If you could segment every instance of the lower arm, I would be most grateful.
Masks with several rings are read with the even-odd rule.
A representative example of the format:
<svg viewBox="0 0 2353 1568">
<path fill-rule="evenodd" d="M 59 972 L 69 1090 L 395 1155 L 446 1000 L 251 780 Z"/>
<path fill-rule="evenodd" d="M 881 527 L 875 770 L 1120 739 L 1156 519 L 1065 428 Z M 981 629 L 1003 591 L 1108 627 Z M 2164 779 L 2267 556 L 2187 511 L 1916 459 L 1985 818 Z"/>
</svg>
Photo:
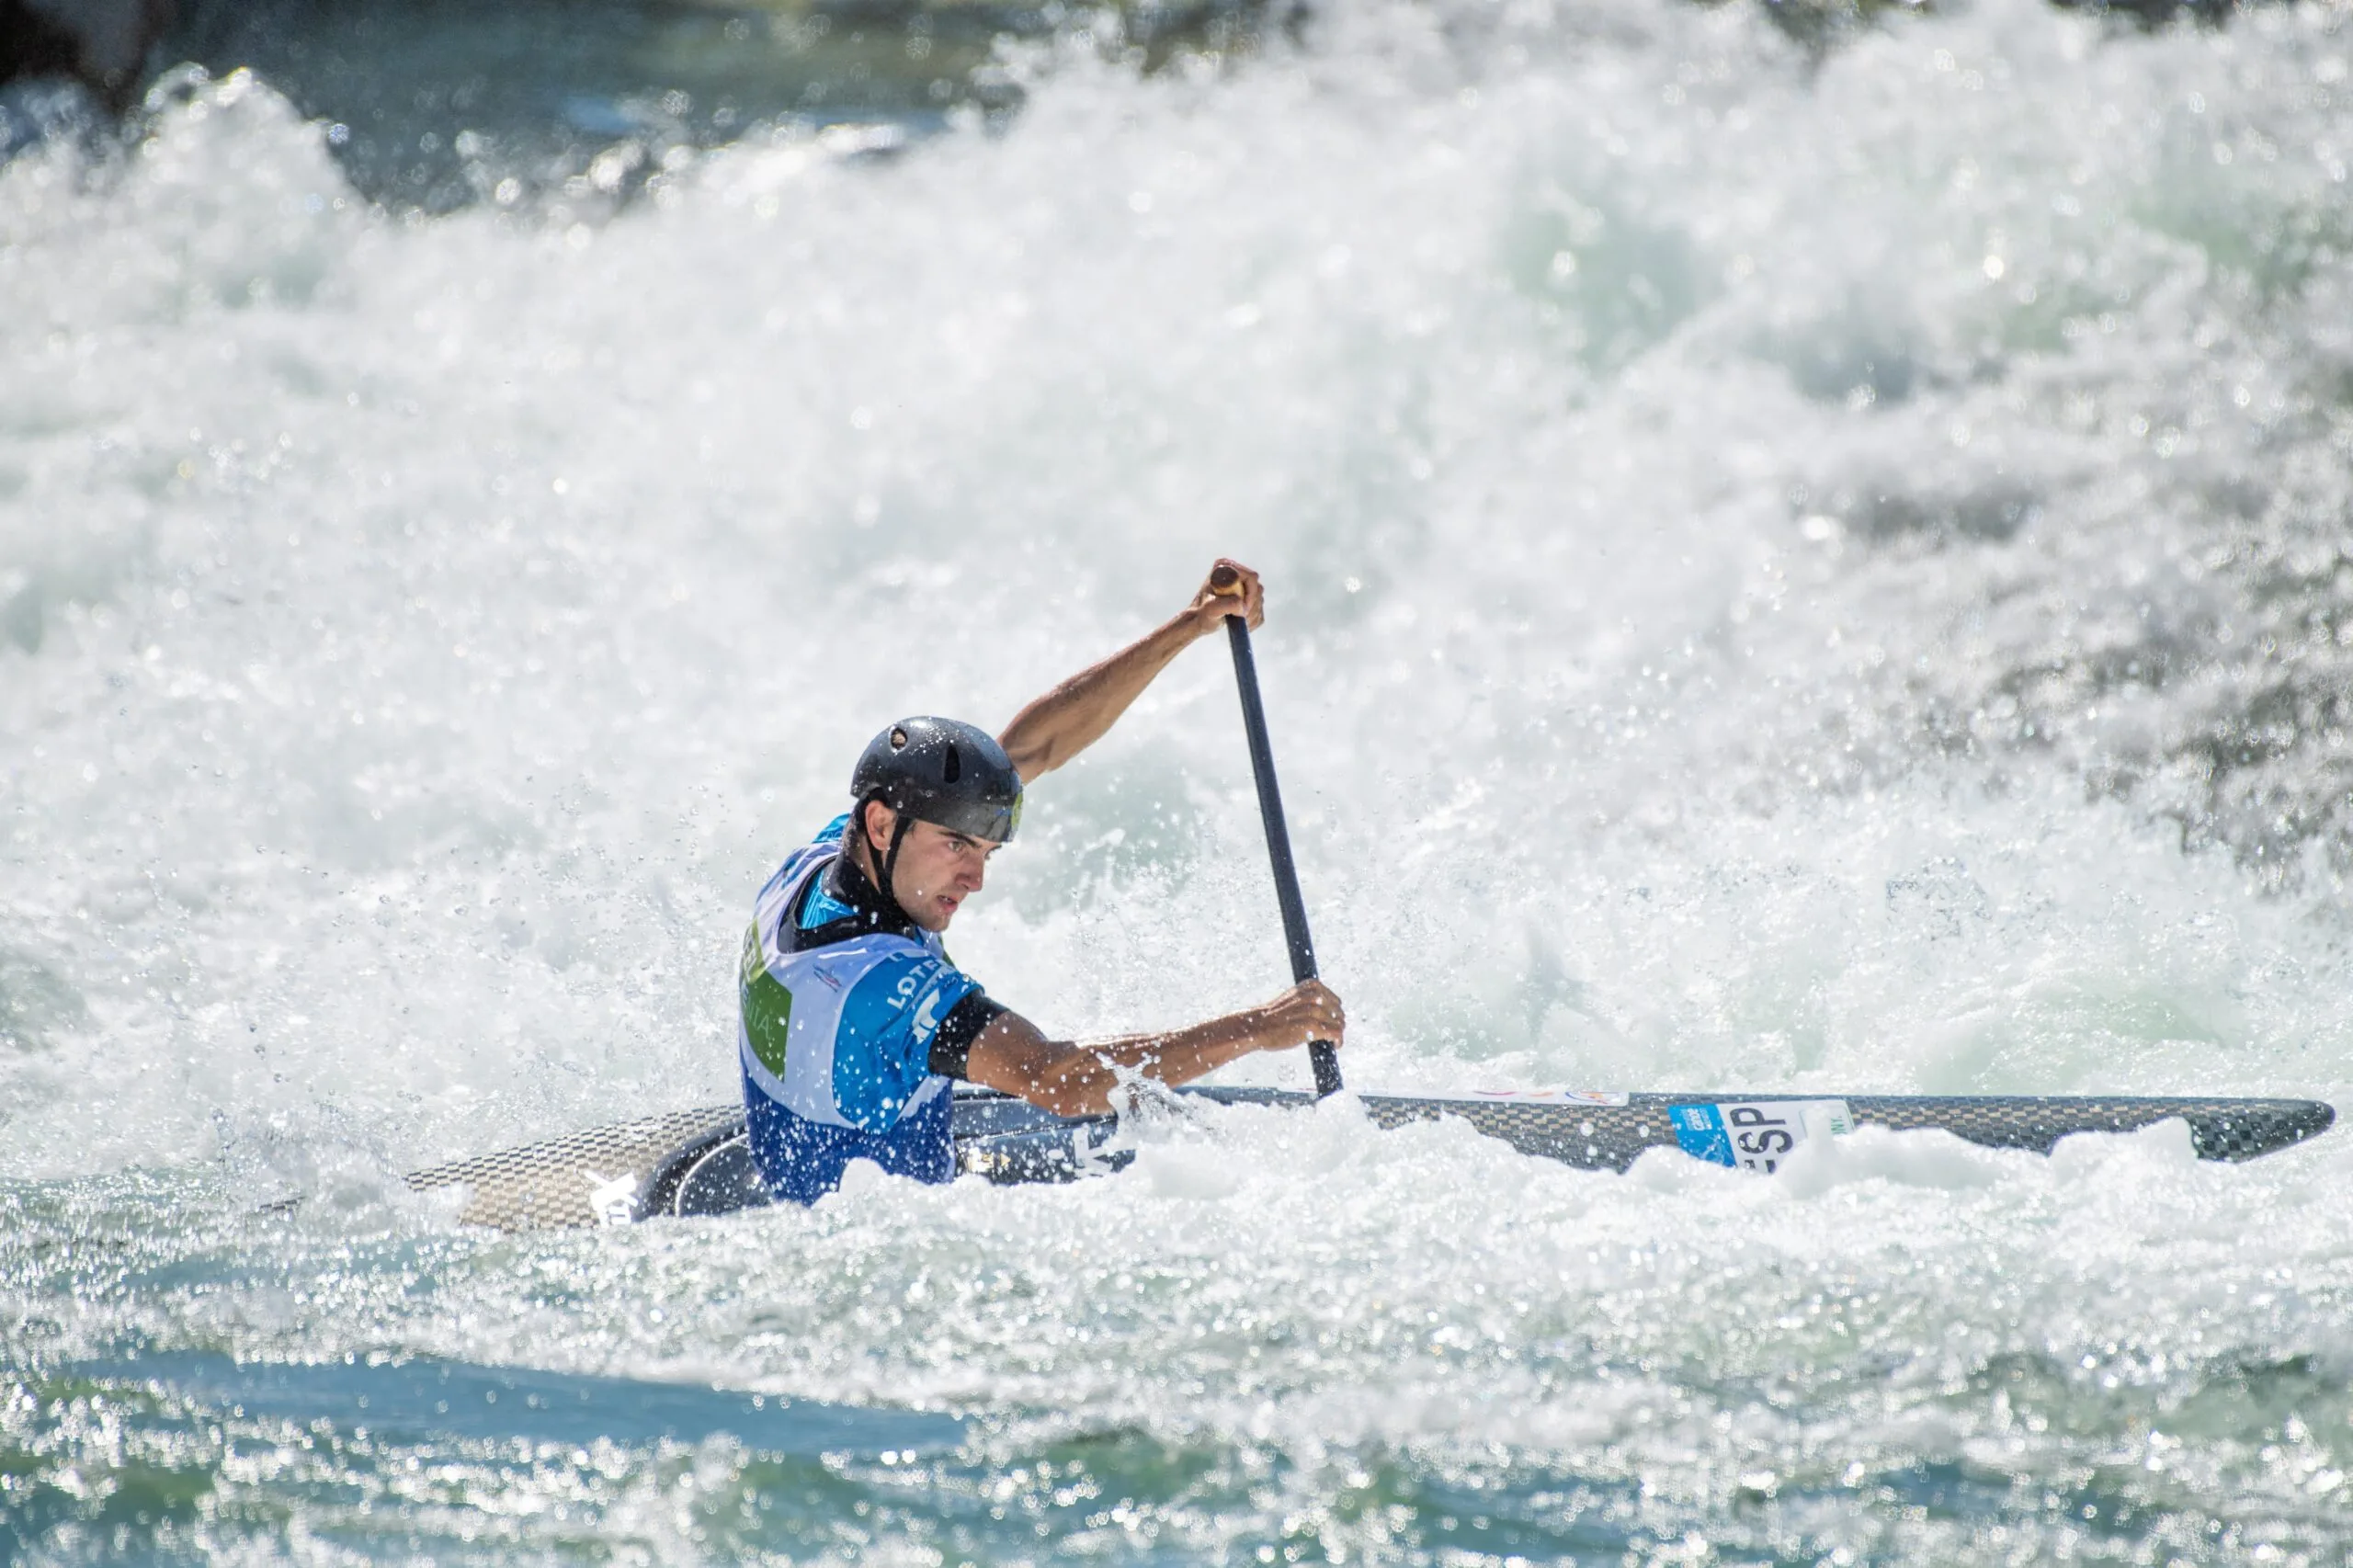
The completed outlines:
<svg viewBox="0 0 2353 1568">
<path fill-rule="evenodd" d="M 1263 1027 L 1257 1010 L 1251 1009 L 1177 1030 L 1086 1042 L 1055 1042 L 1056 1058 L 1024 1096 L 1063 1116 L 1104 1114 L 1112 1108 L 1112 1098 L 1122 1081 L 1139 1075 L 1172 1085 L 1189 1082 L 1259 1049 Z"/>
</svg>

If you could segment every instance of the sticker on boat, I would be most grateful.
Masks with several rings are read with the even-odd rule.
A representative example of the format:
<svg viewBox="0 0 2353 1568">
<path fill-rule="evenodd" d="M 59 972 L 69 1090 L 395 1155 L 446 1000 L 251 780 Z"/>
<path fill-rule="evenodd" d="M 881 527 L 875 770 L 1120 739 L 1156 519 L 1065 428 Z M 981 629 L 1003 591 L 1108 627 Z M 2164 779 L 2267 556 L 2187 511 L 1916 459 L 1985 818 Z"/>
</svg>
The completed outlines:
<svg viewBox="0 0 2353 1568">
<path fill-rule="evenodd" d="M 1809 1138 L 1843 1135 L 1852 1131 L 1853 1119 L 1847 1102 L 1842 1099 L 1679 1104 L 1669 1107 L 1669 1118 L 1678 1144 L 1688 1155 L 1718 1165 L 1768 1174 Z"/>
<path fill-rule="evenodd" d="M 639 1179 L 633 1172 L 608 1179 L 591 1169 L 585 1175 L 592 1187 L 587 1198 L 588 1206 L 599 1223 L 609 1226 L 629 1223 L 635 1219 Z"/>
</svg>

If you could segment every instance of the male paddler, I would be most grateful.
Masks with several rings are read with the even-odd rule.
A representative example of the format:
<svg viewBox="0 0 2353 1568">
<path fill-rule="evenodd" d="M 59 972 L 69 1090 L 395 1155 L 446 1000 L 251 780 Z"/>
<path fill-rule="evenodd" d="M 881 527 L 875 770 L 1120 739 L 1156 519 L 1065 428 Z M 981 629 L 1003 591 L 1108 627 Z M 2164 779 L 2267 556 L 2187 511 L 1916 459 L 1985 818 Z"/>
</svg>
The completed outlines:
<svg viewBox="0 0 2353 1568">
<path fill-rule="evenodd" d="M 1052 1040 L 949 962 L 940 937 L 965 900 L 983 888 L 989 857 L 1016 835 L 1025 787 L 1097 742 L 1178 653 L 1238 613 L 1255 629 L 1263 619 L 1263 593 L 1256 573 L 1222 560 L 1188 606 L 1162 626 L 1027 705 L 996 737 L 962 722 L 917 716 L 891 724 L 868 745 L 851 775 L 852 808 L 787 860 L 760 892 L 742 964 L 739 1043 L 753 1157 L 772 1196 L 809 1203 L 835 1188 L 853 1158 L 931 1183 L 953 1179 L 950 1079 L 1006 1091 L 1063 1116 L 1106 1112 L 1123 1077 L 1181 1084 L 1253 1052 L 1344 1039 L 1341 1002 L 1318 981 L 1304 982 L 1266 1004 L 1174 1030 L 1086 1042 Z"/>
</svg>

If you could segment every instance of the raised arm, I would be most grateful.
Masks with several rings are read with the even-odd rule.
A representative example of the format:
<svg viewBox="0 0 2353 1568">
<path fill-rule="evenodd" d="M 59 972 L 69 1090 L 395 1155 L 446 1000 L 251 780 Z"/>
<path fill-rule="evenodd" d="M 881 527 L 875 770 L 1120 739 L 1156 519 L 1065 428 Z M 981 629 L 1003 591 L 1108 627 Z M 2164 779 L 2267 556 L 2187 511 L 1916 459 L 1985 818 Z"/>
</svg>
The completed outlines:
<svg viewBox="0 0 2353 1568">
<path fill-rule="evenodd" d="M 974 1040 L 966 1060 L 966 1077 L 973 1083 L 1012 1094 L 1063 1117 L 1108 1113 L 1122 1076 L 1141 1075 L 1172 1085 L 1186 1083 L 1256 1051 L 1289 1049 L 1317 1040 L 1344 1040 L 1346 1019 L 1339 999 L 1318 981 L 1309 980 L 1266 1005 L 1165 1033 L 1139 1035 L 1090 1042 L 1051 1041 L 1029 1021 L 1009 1012 L 996 1018 Z"/>
<path fill-rule="evenodd" d="M 1206 578 L 1190 604 L 1175 617 L 1134 642 L 1060 684 L 1022 709 L 1007 725 L 998 739 L 1026 784 L 1066 763 L 1100 738 L 1175 656 L 1198 638 L 1218 631 L 1236 602 L 1231 595 L 1217 596 Z M 1211 570 L 1229 569 L 1241 578 L 1248 624 L 1255 629 L 1264 621 L 1263 593 L 1257 573 L 1222 557 Z"/>
</svg>

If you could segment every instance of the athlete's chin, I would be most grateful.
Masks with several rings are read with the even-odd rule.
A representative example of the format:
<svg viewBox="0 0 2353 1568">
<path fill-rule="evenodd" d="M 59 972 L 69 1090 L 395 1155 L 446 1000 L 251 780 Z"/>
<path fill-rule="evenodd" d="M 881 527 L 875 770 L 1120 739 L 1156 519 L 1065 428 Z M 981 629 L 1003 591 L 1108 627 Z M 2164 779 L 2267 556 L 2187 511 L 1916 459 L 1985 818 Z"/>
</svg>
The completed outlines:
<svg viewBox="0 0 2353 1568">
<path fill-rule="evenodd" d="M 944 931 L 950 924 L 961 905 L 959 901 L 941 899 L 936 901 L 933 908 L 930 912 L 932 918 L 926 924 L 927 928 L 935 932 Z"/>
</svg>

